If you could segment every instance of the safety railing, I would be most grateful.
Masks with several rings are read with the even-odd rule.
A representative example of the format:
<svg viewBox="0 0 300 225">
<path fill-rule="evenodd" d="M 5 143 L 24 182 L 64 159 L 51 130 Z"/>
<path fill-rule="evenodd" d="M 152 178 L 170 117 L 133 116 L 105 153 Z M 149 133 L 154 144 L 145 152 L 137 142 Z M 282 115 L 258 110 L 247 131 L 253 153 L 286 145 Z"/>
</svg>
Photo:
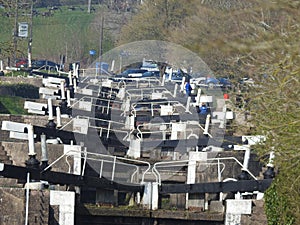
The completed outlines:
<svg viewBox="0 0 300 225">
<path fill-rule="evenodd" d="M 131 105 L 131 114 L 134 116 L 136 116 L 138 111 L 149 112 L 151 112 L 151 116 L 154 116 L 154 112 L 159 110 L 160 113 L 160 105 L 174 106 L 171 114 L 173 114 L 175 113 L 177 108 L 183 108 L 181 109 L 185 111 L 185 107 L 178 101 L 156 101 L 154 102 L 136 102 Z M 151 105 L 150 106 L 150 107 L 147 106 Z M 146 107 L 143 107 L 144 106 Z"/>
<path fill-rule="evenodd" d="M 86 116 L 79 116 L 79 115 L 74 118 L 73 117 L 70 121 L 60 128 L 59 129 L 59 130 L 63 130 L 65 129 L 72 124 L 73 124 L 75 119 L 86 119 L 88 123 L 88 128 L 94 128 L 98 130 L 99 130 L 99 136 L 102 137 L 103 132 L 106 131 L 106 138 L 109 138 L 111 133 L 112 132 L 116 133 L 120 133 L 124 135 L 123 140 L 126 140 L 129 135 L 131 131 L 130 130 L 125 128 L 126 124 L 121 122 L 118 122 L 110 120 L 95 118 L 90 117 Z M 100 124 L 101 123 L 107 125 L 105 126 L 100 126 L 96 124 Z M 117 128 L 118 126 L 118 130 Z"/>
<path fill-rule="evenodd" d="M 118 83 L 123 85 L 121 85 L 122 87 L 135 88 L 133 87 L 137 88 L 141 86 L 146 87 L 151 87 L 160 86 L 161 84 L 160 80 L 158 78 L 152 77 L 141 77 L 131 78 L 120 77 L 116 78 L 113 78 L 111 79 Z"/>
<path fill-rule="evenodd" d="M 130 97 L 132 99 L 137 98 L 139 99 L 148 98 L 150 99 L 153 93 L 163 93 L 165 95 L 173 96 L 173 95 L 167 88 L 161 87 L 151 87 L 149 88 L 138 88 L 126 90 L 126 95 Z"/>
<path fill-rule="evenodd" d="M 120 129 L 116 129 L 116 127 L 123 128 L 125 128 L 125 123 L 119 122 L 114 121 L 110 120 L 95 118 L 93 118 L 85 116 L 79 116 L 76 118 L 88 119 L 88 123 L 90 128 L 94 128 L 99 130 L 99 135 L 101 138 L 103 131 L 106 131 L 107 133 L 106 137 L 109 138 L 111 132 L 118 133 L 122 133 L 126 135 L 123 138 L 124 141 L 128 136 L 130 132 L 130 131 L 126 129 L 124 130 Z M 99 123 L 105 124 L 108 126 L 98 126 Z M 96 125 L 91 125 L 94 124 Z"/>
<path fill-rule="evenodd" d="M 226 167 L 226 164 L 220 161 L 228 160 L 232 160 L 235 162 L 245 171 L 255 180 L 257 180 L 257 178 L 246 168 L 244 168 L 242 163 L 238 161 L 235 157 L 223 157 L 221 158 L 211 158 L 204 160 L 188 160 L 172 161 L 158 162 L 153 165 L 152 170 L 152 171 L 156 178 L 156 182 L 160 185 L 162 181 L 161 178 L 161 174 L 158 170 L 158 168 L 168 168 L 183 167 L 187 167 L 191 162 L 195 163 L 200 166 L 203 165 L 203 166 L 208 165 L 206 166 L 213 165 L 217 165 L 218 170 L 217 175 L 219 183 L 223 180 L 222 175 Z"/>
<path fill-rule="evenodd" d="M 144 124 L 139 124 L 136 129 L 137 133 L 136 135 L 138 139 L 143 140 L 143 139 L 146 134 L 151 135 L 159 134 L 161 140 L 166 140 L 166 136 L 167 132 L 169 135 L 172 131 L 172 127 L 173 123 L 142 123 Z M 200 134 L 200 130 L 204 130 L 204 128 L 198 123 L 192 123 L 188 122 L 180 122 L 176 123 L 176 125 L 180 124 L 184 125 L 189 126 L 191 126 L 186 128 L 182 131 L 184 134 L 184 139 L 188 139 L 192 137 L 194 137 L 198 138 Z"/>
<path fill-rule="evenodd" d="M 111 109 L 122 110 L 124 102 L 116 100 L 108 99 L 104 98 L 100 98 L 89 96 L 85 96 L 81 98 L 73 103 L 70 107 L 70 108 L 83 109 L 84 111 L 84 106 L 82 106 L 79 104 L 90 103 L 91 108 L 92 107 L 98 107 L 102 109 L 102 113 L 104 113 L 108 114 L 110 110 Z M 105 105 L 97 104 L 97 102 L 104 102 L 107 104 Z"/>
<path fill-rule="evenodd" d="M 107 77 L 107 76 L 111 77 L 113 75 L 110 73 L 105 71 L 105 70 L 98 68 L 95 67 L 93 68 L 79 69 L 80 75 L 82 77 L 96 76 L 100 76 Z"/>
<path fill-rule="evenodd" d="M 118 181 L 117 172 L 117 166 L 121 167 L 121 171 L 119 173 L 123 175 L 123 177 L 120 176 L 119 179 L 124 178 L 124 175 L 129 175 L 125 172 L 131 172 L 130 177 L 130 183 L 143 183 L 145 180 L 145 175 L 151 171 L 151 166 L 149 162 L 139 160 L 131 159 L 109 155 L 104 154 L 88 152 L 85 147 L 83 151 L 78 151 L 74 149 L 71 149 L 60 156 L 54 161 L 45 168 L 42 172 L 44 172 L 53 167 L 60 161 L 65 158 L 66 164 L 68 165 L 68 169 L 67 173 L 71 173 L 72 170 L 71 165 L 68 160 L 71 156 L 79 158 L 83 161 L 80 175 L 84 176 L 86 172 L 87 165 L 89 162 L 96 163 L 96 165 L 92 165 L 95 167 L 98 167 L 99 178 L 104 177 L 112 181 Z M 110 165 L 111 171 L 104 170 L 105 165 Z M 144 172 L 140 174 L 139 173 L 140 170 L 141 172 L 143 167 Z M 110 174 L 110 176 L 105 176 L 104 173 Z"/>
<path fill-rule="evenodd" d="M 105 86 L 97 84 L 87 83 L 80 83 L 82 84 L 78 85 L 76 92 L 78 94 L 83 94 L 93 96 L 116 96 L 118 92 L 119 88 L 118 85 Z M 110 89 L 107 91 L 103 91 L 103 87 L 104 88 Z"/>
</svg>

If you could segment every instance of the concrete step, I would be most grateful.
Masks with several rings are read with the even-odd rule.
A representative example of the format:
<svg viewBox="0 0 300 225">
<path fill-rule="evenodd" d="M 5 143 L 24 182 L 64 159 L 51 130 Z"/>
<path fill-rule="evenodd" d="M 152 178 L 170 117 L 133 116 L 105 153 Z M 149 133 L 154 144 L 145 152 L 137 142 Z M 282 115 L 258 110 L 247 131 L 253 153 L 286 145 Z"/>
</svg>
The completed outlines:
<svg viewBox="0 0 300 225">
<path fill-rule="evenodd" d="M 1 163 L 10 164 L 10 165 L 12 164 L 12 160 L 10 160 L 10 158 L 7 154 L 7 153 L 4 148 L 4 145 L 3 147 L 1 141 L 0 144 L 0 161 Z"/>
</svg>

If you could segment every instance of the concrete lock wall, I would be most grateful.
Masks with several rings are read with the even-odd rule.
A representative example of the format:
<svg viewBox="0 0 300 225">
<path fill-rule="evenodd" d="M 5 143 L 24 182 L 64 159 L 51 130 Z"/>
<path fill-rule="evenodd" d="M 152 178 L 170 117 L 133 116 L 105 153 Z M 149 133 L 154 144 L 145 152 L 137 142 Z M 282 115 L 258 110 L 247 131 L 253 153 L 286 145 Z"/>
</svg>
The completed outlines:
<svg viewBox="0 0 300 225">
<path fill-rule="evenodd" d="M 22 188 L 6 188 L 0 187 L 0 224 L 5 224 L 14 225 L 25 224 L 26 212 L 26 198 L 23 197 L 26 196 L 26 189 Z M 48 224 L 49 212 L 49 190 L 30 190 L 29 194 L 28 209 L 28 224 Z"/>
</svg>

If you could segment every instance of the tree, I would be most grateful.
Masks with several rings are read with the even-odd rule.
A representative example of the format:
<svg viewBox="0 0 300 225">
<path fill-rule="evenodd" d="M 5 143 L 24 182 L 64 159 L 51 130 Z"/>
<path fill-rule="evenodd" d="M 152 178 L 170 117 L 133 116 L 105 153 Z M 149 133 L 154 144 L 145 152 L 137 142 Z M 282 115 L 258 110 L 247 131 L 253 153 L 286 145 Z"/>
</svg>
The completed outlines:
<svg viewBox="0 0 300 225">
<path fill-rule="evenodd" d="M 217 1 L 207 1 L 190 4 L 195 8 L 180 23 L 168 28 L 166 20 L 167 16 L 163 12 L 161 7 L 158 9 L 148 6 L 133 18 L 133 23 L 126 26 L 121 40 L 131 41 L 156 37 L 160 40 L 168 40 L 182 45 L 199 54 L 214 72 L 223 74 L 230 73 L 239 77 L 247 75 L 255 80 L 255 86 L 244 93 L 251 97 L 249 106 L 252 129 L 248 130 L 249 134 L 266 135 L 266 141 L 257 146 L 256 151 L 262 159 L 268 160 L 269 151 L 275 151 L 274 163 L 279 172 L 275 178 L 272 188 L 266 193 L 266 208 L 269 224 L 300 224 L 299 192 L 300 188 L 300 141 L 299 137 L 300 127 L 300 85 L 299 81 L 300 77 L 299 39 L 300 35 L 300 2 L 295 0 L 259 1 L 255 0 L 229 1 L 225 0 Z M 159 21 L 154 27 L 153 18 Z"/>
<path fill-rule="evenodd" d="M 181 27 L 186 17 L 190 14 L 193 9 L 192 5 L 192 0 L 181 1 L 179 0 L 146 0 L 139 8 L 139 12 L 133 16 L 132 20 L 126 25 L 122 29 L 122 33 L 120 37 L 119 44 L 128 43 L 128 42 L 144 40 L 167 40 L 169 35 L 171 35 L 173 30 Z"/>
</svg>

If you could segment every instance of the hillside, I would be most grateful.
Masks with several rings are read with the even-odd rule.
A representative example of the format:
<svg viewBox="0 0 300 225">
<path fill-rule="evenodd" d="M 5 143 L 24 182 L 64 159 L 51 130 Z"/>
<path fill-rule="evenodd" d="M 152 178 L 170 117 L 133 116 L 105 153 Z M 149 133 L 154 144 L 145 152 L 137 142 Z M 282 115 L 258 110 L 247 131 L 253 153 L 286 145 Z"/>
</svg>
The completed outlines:
<svg viewBox="0 0 300 225">
<path fill-rule="evenodd" d="M 103 5 L 92 5 L 92 13 L 87 13 L 86 6 L 61 6 L 54 10 L 47 8 L 39 8 L 35 9 L 35 13 L 33 19 L 33 28 L 32 57 L 35 59 L 46 59 L 58 62 L 61 54 L 66 57 L 66 62 L 80 61 L 83 65 L 88 63 L 91 59 L 89 55 L 89 50 L 96 50 L 98 56 L 100 42 L 101 26 L 101 18 L 104 17 L 103 36 L 103 52 L 105 52 L 113 47 L 118 38 L 121 28 L 128 20 L 131 16 L 131 12 L 119 12 L 113 9 L 109 9 Z M 13 47 L 14 15 L 7 16 L 6 11 L 0 9 L 1 20 L 0 41 L 0 47 L 2 50 L 0 53 L 0 59 L 6 63 L 9 56 L 12 58 Z M 27 57 L 28 39 L 18 38 L 17 47 L 17 58 L 22 58 Z M 27 11 L 18 12 L 19 16 L 18 22 L 30 22 L 28 16 L 23 16 Z"/>
</svg>

